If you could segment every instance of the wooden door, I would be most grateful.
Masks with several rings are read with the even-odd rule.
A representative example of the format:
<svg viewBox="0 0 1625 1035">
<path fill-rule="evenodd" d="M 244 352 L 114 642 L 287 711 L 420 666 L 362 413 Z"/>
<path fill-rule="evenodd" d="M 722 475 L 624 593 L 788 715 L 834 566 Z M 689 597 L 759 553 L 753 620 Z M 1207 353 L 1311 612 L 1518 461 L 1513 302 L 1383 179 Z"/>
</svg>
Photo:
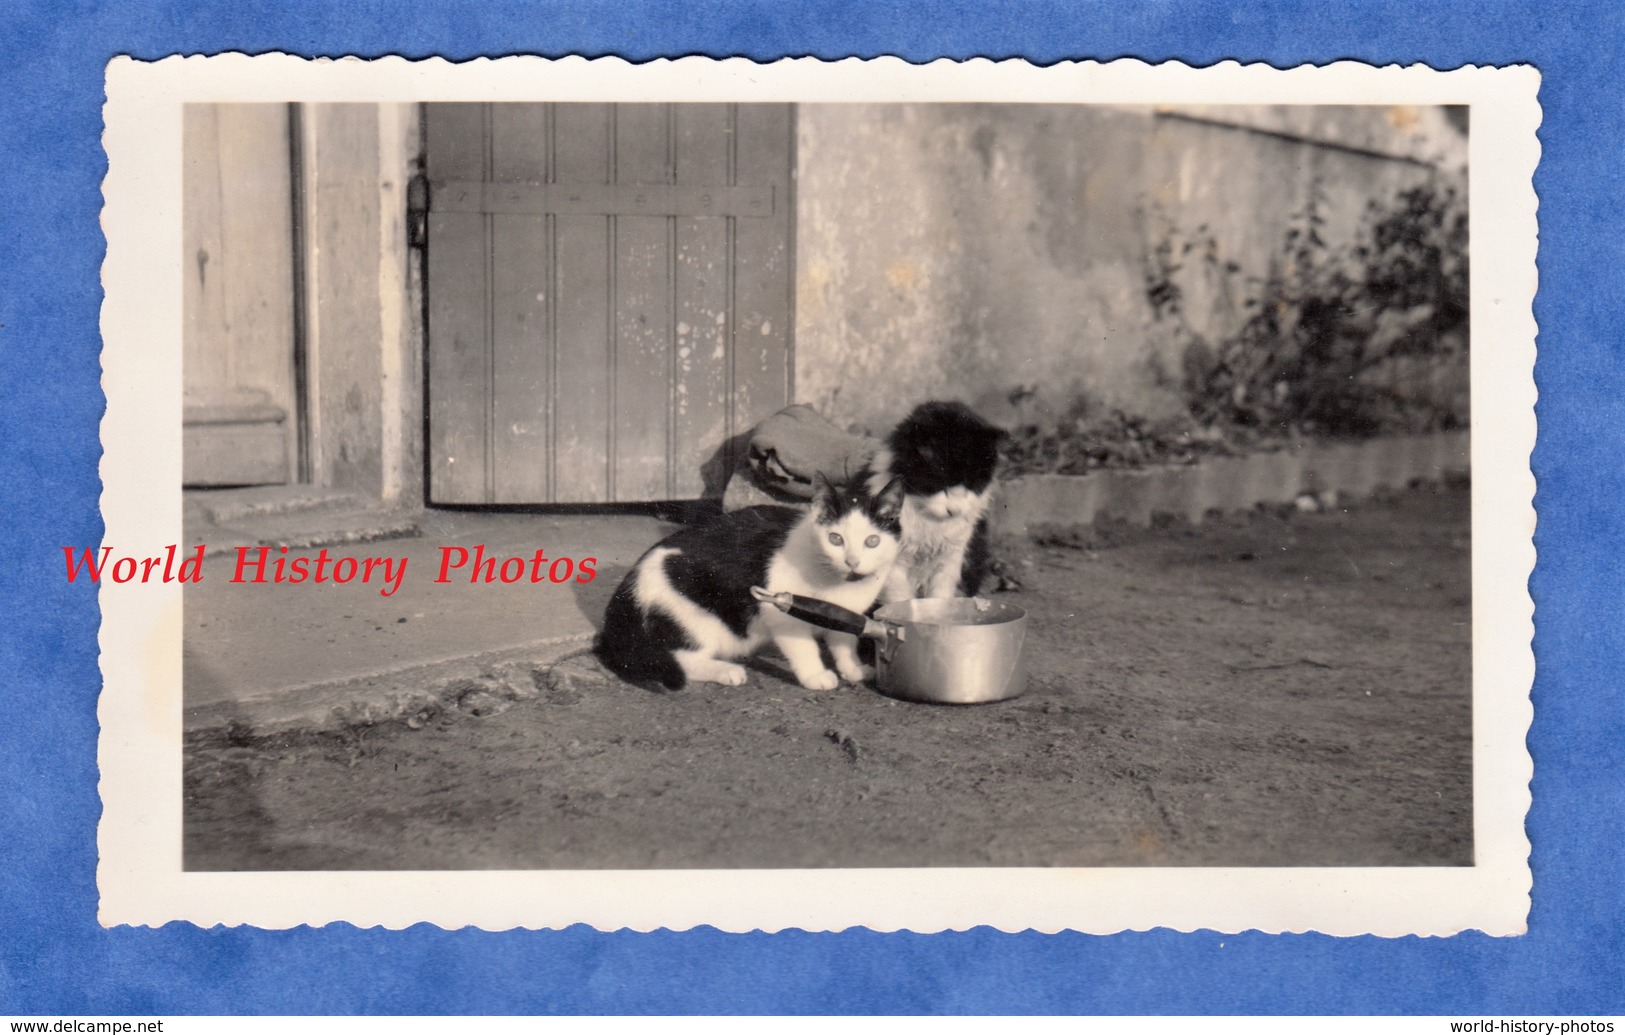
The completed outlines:
<svg viewBox="0 0 1625 1035">
<path fill-rule="evenodd" d="M 671 104 L 438 104 L 426 106 L 425 147 L 428 190 L 428 328 L 429 498 L 432 503 L 577 503 L 695 499 L 706 489 L 702 472 L 732 436 L 788 404 L 791 391 L 791 305 L 793 110 L 789 105 Z"/>
<path fill-rule="evenodd" d="M 183 332 L 183 483 L 202 486 L 273 484 L 291 481 L 296 453 L 292 201 L 288 106 L 284 104 L 187 104 L 183 116 L 183 237 L 184 241 Z"/>
</svg>

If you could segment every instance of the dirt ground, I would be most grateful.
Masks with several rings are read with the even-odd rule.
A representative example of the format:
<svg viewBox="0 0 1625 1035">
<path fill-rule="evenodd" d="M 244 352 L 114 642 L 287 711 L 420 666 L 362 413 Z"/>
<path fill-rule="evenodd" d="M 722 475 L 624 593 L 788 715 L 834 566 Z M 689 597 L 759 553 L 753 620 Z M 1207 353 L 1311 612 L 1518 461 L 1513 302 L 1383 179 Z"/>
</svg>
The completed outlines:
<svg viewBox="0 0 1625 1035">
<path fill-rule="evenodd" d="M 1189 527 L 1050 538 L 1005 553 L 1025 587 L 1007 598 L 1030 611 L 1028 693 L 1005 703 L 958 707 L 900 703 L 864 686 L 814 694 L 783 678 L 776 657 L 759 658 L 745 687 L 697 685 L 671 695 L 626 686 L 582 656 L 535 674 L 535 692 L 510 702 L 472 693 L 462 707 L 396 724 L 262 739 L 216 734 L 191 738 L 186 753 L 185 856 L 187 869 L 707 868 L 969 866 L 1315 866 L 1464 865 L 1472 863 L 1469 490 L 1457 486 L 1419 489 L 1322 513 L 1258 513 Z"/>
</svg>

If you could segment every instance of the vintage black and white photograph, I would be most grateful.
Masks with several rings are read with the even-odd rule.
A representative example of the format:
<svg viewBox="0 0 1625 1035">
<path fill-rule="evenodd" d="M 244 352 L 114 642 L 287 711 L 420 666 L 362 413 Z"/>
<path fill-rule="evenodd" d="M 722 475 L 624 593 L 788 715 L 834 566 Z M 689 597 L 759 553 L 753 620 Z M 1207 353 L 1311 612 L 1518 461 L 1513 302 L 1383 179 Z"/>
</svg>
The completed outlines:
<svg viewBox="0 0 1625 1035">
<path fill-rule="evenodd" d="M 1484 384 L 1477 153 L 1485 109 L 1462 100 L 1270 99 L 1007 97 L 688 99 L 681 93 L 373 99 L 263 90 L 250 99 L 189 96 L 174 106 L 177 226 L 144 259 L 171 268 L 178 369 L 167 432 L 180 520 L 167 540 L 108 542 L 102 577 L 128 552 L 179 593 L 178 808 L 178 872 L 195 877 L 503 871 L 952 871 L 959 879 L 1061 870 L 1413 871 L 1443 880 L 1485 864 L 1482 645 L 1488 608 L 1483 563 Z"/>
</svg>

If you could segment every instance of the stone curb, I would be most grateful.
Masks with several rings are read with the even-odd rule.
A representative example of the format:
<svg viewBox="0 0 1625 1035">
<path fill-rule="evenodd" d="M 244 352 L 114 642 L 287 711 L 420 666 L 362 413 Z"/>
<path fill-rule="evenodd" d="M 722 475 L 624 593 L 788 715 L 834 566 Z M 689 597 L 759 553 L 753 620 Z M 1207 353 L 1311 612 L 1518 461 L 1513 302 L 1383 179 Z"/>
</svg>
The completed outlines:
<svg viewBox="0 0 1625 1035">
<path fill-rule="evenodd" d="M 1037 526 L 1088 526 L 1102 520 L 1118 520 L 1146 527 L 1161 515 L 1198 523 L 1209 513 L 1248 510 L 1262 504 L 1289 504 L 1305 493 L 1335 492 L 1350 498 L 1365 498 L 1381 487 L 1400 488 L 1417 481 L 1436 481 L 1470 472 L 1469 433 L 1464 431 L 1389 437 L 1350 443 L 1307 442 L 1295 448 L 1230 457 L 1212 457 L 1192 466 L 1095 471 L 1082 476 L 1046 475 L 1017 477 L 1001 484 L 989 520 L 995 536 L 1024 536 Z"/>
</svg>

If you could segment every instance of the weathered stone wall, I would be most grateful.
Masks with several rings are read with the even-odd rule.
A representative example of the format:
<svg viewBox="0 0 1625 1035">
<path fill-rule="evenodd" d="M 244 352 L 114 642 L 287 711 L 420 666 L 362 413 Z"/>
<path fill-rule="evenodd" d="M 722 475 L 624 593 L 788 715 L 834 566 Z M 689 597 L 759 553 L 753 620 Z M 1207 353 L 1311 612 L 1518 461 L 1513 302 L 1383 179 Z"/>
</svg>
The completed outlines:
<svg viewBox="0 0 1625 1035">
<path fill-rule="evenodd" d="M 1038 407 L 1062 412 L 1075 398 L 1149 417 L 1178 411 L 1179 344 L 1155 327 L 1146 288 L 1147 258 L 1160 240 L 1213 235 L 1220 263 L 1235 263 L 1238 273 L 1191 261 L 1176 275 L 1192 330 L 1217 337 L 1244 321 L 1242 281 L 1281 261 L 1284 234 L 1319 185 L 1328 245 L 1353 241 L 1371 199 L 1388 199 L 1439 169 L 1464 181 L 1465 135 L 1441 109 L 1381 108 L 1155 109 L 1052 105 L 802 105 L 798 138 L 796 395 L 841 424 L 883 429 L 916 402 L 929 397 L 961 397 L 998 420 L 1013 417 L 1008 398 L 1019 389 L 1035 390 Z"/>
</svg>

